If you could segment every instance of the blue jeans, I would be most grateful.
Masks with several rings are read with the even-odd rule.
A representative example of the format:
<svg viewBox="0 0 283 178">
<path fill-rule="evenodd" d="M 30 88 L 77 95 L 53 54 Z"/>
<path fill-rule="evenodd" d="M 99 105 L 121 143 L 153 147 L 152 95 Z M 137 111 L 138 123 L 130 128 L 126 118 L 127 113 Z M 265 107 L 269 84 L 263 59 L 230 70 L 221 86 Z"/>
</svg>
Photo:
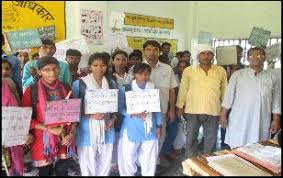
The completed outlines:
<svg viewBox="0 0 283 178">
<path fill-rule="evenodd" d="M 162 148 L 161 152 L 163 153 L 167 153 L 173 149 L 173 143 L 177 135 L 178 123 L 179 118 L 178 120 L 178 118 L 176 119 L 171 123 L 169 124 L 167 121 L 166 134 L 166 135 L 164 143 L 162 147 Z"/>
</svg>

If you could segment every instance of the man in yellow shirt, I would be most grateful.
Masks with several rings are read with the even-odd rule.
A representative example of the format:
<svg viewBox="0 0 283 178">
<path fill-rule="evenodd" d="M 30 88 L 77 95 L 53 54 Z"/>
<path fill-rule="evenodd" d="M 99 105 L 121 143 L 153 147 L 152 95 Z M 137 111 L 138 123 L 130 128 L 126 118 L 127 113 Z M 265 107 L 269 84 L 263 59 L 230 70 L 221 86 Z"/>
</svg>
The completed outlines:
<svg viewBox="0 0 283 178">
<path fill-rule="evenodd" d="M 178 109 L 176 114 L 180 117 L 184 112 L 184 116 L 187 121 L 187 127 L 188 133 L 186 149 L 186 157 L 190 158 L 198 155 L 198 141 L 197 139 L 200 127 L 202 124 L 204 139 L 204 153 L 209 153 L 214 151 L 216 146 L 217 134 L 219 126 L 219 118 L 221 106 L 221 103 L 223 99 L 227 84 L 227 78 L 225 70 L 221 66 L 213 65 L 214 51 L 213 47 L 205 44 L 200 44 L 197 48 L 197 57 L 199 64 L 196 66 L 190 66 L 185 69 L 183 73 L 176 105 Z"/>
</svg>

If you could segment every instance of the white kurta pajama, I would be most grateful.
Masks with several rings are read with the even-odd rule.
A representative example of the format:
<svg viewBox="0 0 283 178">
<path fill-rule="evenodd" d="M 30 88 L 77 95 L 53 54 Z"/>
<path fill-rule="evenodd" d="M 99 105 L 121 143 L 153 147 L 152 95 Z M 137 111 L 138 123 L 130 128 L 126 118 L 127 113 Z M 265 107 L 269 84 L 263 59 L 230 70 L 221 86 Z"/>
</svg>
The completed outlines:
<svg viewBox="0 0 283 178">
<path fill-rule="evenodd" d="M 268 139 L 270 134 L 271 113 L 281 113 L 280 92 L 278 80 L 276 78 L 270 71 L 263 71 L 256 75 L 254 69 L 248 68 L 237 71 L 231 76 L 225 95 L 222 106 L 227 109 L 231 108 L 231 112 L 229 116 L 225 139 L 225 143 L 226 143 L 232 148 L 244 145 L 250 143 L 254 143 Z"/>
</svg>

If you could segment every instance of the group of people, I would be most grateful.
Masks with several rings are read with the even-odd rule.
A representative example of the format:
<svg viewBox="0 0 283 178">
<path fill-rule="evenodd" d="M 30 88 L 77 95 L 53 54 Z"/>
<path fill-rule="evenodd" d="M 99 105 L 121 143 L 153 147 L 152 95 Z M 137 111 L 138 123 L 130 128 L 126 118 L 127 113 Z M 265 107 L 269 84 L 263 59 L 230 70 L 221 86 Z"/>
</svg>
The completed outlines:
<svg viewBox="0 0 283 178">
<path fill-rule="evenodd" d="M 160 44 L 154 40 L 148 40 L 143 45 L 143 51 L 135 50 L 128 55 L 125 51 L 117 49 L 112 55 L 105 52 L 93 53 L 88 60 L 88 67 L 83 70 L 78 69 L 82 54 L 76 49 L 67 49 L 65 62 L 52 57 L 56 51 L 55 43 L 51 40 L 45 38 L 38 50 L 39 58 L 25 63 L 23 67 L 22 77 L 20 73 L 20 60 L 12 55 L 8 56 L 2 52 L 2 106 L 13 106 L 32 107 L 33 111 L 29 132 L 25 145 L 30 145 L 31 153 L 34 166 L 38 168 L 40 176 L 52 175 L 54 169 L 56 176 L 67 175 L 73 157 L 77 155 L 80 169 L 82 176 L 107 176 L 114 166 L 121 176 L 135 176 L 140 166 L 142 176 L 154 176 L 166 153 L 185 147 L 187 159 L 202 153 L 209 153 L 215 151 L 219 124 L 226 129 L 225 143 L 232 148 L 268 139 L 270 131 L 275 134 L 280 128 L 281 106 L 281 79 L 271 71 L 263 71 L 263 63 L 265 59 L 265 51 L 261 48 L 252 48 L 247 52 L 248 60 L 250 64 L 248 68 L 237 70 L 232 66 L 235 71 L 229 78 L 229 82 L 227 87 L 227 74 L 224 67 L 213 64 L 215 52 L 213 47 L 208 45 L 199 45 L 196 54 L 197 66 L 190 66 L 191 60 L 191 55 L 189 51 L 178 52 L 175 57 L 171 56 L 169 43 Z M 80 120 L 76 123 L 54 125 L 50 126 L 44 124 L 45 105 L 47 101 L 60 100 L 67 98 L 80 98 L 82 105 Z M 146 89 L 159 89 L 161 108 L 160 112 L 145 112 L 130 115 L 127 111 L 125 93 L 129 91 L 142 91 Z M 87 93 L 99 89 L 118 89 L 118 113 L 105 113 L 85 114 L 84 110 Z M 9 175 L 23 175 L 23 144 L 19 146 L 4 148 L 9 160 Z M 187 136 L 186 141 L 179 146 L 175 143 L 183 131 L 182 120 L 186 123 Z M 203 126 L 203 150 L 198 150 L 198 135 L 200 126 Z"/>
</svg>

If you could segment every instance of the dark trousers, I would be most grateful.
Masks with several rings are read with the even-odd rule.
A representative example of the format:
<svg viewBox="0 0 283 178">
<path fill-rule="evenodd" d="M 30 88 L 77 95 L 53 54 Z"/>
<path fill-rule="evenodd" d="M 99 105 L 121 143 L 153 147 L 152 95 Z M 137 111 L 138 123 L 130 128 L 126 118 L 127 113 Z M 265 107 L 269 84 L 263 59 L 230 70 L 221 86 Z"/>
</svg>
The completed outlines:
<svg viewBox="0 0 283 178">
<path fill-rule="evenodd" d="M 178 121 L 178 119 L 176 119 L 171 123 L 169 124 L 167 121 L 166 131 L 166 135 L 165 140 L 163 144 L 161 152 L 163 153 L 167 153 L 171 151 L 172 151 L 173 147 L 173 143 L 177 135 Z"/>
<path fill-rule="evenodd" d="M 213 116 L 202 114 L 185 114 L 185 118 L 187 122 L 187 128 L 188 132 L 186 148 L 186 158 L 191 158 L 196 156 L 199 154 L 200 150 L 198 150 L 198 139 L 199 129 L 202 124 L 203 130 L 204 142 L 203 153 L 209 153 L 214 152 L 216 148 L 217 134 L 219 126 L 219 117 L 217 116 Z"/>
<path fill-rule="evenodd" d="M 59 159 L 55 164 L 55 170 L 54 168 L 56 176 L 68 176 L 68 172 L 69 164 L 71 158 L 67 159 Z M 41 167 L 37 168 L 39 169 L 39 176 L 51 176 L 53 171 L 53 165 L 51 164 L 52 165 L 43 166 L 45 167 Z"/>
</svg>

